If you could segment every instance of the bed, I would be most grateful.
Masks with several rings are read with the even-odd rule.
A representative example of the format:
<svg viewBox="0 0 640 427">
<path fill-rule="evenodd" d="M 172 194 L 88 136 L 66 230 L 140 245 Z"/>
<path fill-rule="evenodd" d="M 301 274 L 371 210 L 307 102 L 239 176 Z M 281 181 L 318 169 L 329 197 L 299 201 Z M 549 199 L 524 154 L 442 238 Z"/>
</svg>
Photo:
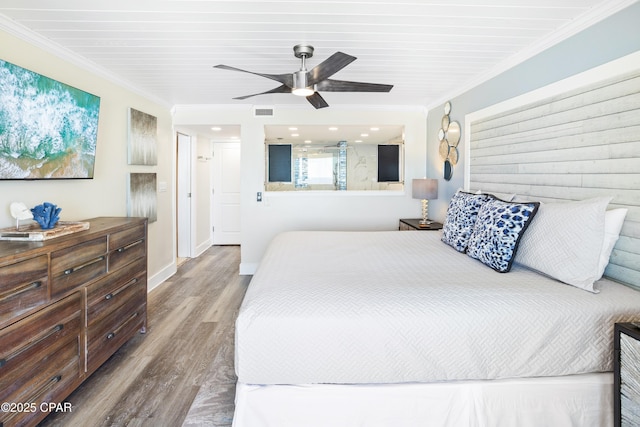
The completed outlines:
<svg viewBox="0 0 640 427">
<path fill-rule="evenodd" d="M 636 56 L 631 69 L 617 63 L 604 70 L 616 76 L 602 81 L 603 70 L 598 70 L 592 83 L 582 75 L 578 86 L 564 80 L 551 96 L 536 95 L 532 102 L 522 100 L 466 117 L 465 138 L 465 188 L 450 199 L 443 232 L 425 231 L 328 232 L 298 231 L 281 233 L 271 242 L 248 289 L 236 322 L 235 367 L 238 376 L 234 427 L 277 426 L 613 426 L 613 334 L 615 322 L 640 322 L 640 196 L 628 174 L 637 169 L 637 159 L 609 155 L 615 143 L 622 153 L 637 153 L 639 141 L 621 126 L 640 126 L 637 112 L 627 112 L 628 104 L 638 105 L 637 83 L 640 79 Z M 505 204 L 527 206 L 531 221 L 522 221 L 506 244 L 491 245 L 499 222 L 493 214 Z M 630 93 L 628 103 L 618 102 L 623 93 Z"/>
<path fill-rule="evenodd" d="M 275 425 L 528 425 L 588 425 L 610 425 L 613 324 L 620 321 L 640 320 L 640 293 L 606 278 L 597 282 L 598 294 L 563 284 L 516 264 L 508 274 L 500 274 L 442 242 L 440 232 L 397 232 L 288 232 L 279 235 L 270 246 L 248 290 L 236 324 L 236 367 L 238 378 L 235 426 Z"/>
</svg>

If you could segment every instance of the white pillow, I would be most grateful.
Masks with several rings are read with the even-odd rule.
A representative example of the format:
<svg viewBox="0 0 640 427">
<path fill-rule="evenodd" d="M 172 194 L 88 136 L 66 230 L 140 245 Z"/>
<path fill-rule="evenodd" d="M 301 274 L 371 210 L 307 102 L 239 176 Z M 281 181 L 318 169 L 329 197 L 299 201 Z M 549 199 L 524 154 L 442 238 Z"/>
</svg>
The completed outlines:
<svg viewBox="0 0 640 427">
<path fill-rule="evenodd" d="M 609 262 L 612 251 L 617 241 L 627 213 L 628 209 L 624 208 L 619 208 L 606 211 L 605 218 L 604 241 L 600 255 L 598 269 L 598 279 L 601 278 Z"/>
<path fill-rule="evenodd" d="M 599 279 L 599 262 L 604 240 L 605 210 L 611 198 L 607 197 L 576 202 L 554 203 L 541 203 L 538 211 L 527 230 L 522 237 L 515 261 L 568 284 L 596 293 L 592 284 Z"/>
</svg>

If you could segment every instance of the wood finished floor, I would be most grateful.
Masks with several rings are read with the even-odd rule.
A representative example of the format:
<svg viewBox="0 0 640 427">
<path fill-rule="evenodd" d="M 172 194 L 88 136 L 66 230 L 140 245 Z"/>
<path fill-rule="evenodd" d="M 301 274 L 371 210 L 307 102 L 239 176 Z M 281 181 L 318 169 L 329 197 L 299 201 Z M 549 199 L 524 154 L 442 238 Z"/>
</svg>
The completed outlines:
<svg viewBox="0 0 640 427">
<path fill-rule="evenodd" d="M 234 350 L 234 321 L 251 276 L 239 276 L 240 247 L 236 246 L 213 246 L 198 258 L 189 260 L 180 266 L 176 274 L 151 292 L 148 297 L 148 327 L 146 335 L 138 334 L 128 342 L 74 392 L 67 400 L 73 408 L 70 413 L 51 414 L 40 426 L 168 426 L 231 426 L 233 413 L 236 379 L 233 366 Z"/>
</svg>

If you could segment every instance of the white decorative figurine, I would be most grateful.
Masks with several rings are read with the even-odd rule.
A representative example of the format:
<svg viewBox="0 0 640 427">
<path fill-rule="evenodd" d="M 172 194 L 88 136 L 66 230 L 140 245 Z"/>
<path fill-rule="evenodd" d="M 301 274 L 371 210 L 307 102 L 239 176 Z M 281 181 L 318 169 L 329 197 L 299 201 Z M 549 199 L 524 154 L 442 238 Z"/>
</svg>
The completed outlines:
<svg viewBox="0 0 640 427">
<path fill-rule="evenodd" d="M 20 220 L 25 220 L 32 219 L 33 217 L 32 213 L 28 207 L 22 202 L 14 202 L 10 204 L 10 211 L 13 218 L 16 219 L 16 230 L 19 230 L 19 226 Z"/>
</svg>

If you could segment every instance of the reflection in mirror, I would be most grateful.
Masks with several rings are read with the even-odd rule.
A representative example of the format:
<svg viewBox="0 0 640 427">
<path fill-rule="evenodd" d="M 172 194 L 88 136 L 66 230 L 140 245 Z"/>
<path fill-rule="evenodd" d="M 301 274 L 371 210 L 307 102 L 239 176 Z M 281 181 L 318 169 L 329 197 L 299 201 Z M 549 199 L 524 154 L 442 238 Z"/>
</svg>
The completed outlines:
<svg viewBox="0 0 640 427">
<path fill-rule="evenodd" d="M 450 123 L 450 120 L 448 115 L 444 115 L 441 120 L 441 128 L 444 130 L 442 131 L 447 131 Z"/>
<path fill-rule="evenodd" d="M 448 142 L 451 147 L 456 147 L 459 143 L 461 137 L 460 124 L 456 121 L 454 121 L 449 124 L 449 128 L 448 128 L 446 137 Z"/>
<path fill-rule="evenodd" d="M 451 102 L 449 101 L 447 101 L 444 106 L 444 112 L 446 115 L 450 114 L 451 110 Z"/>
<path fill-rule="evenodd" d="M 447 141 L 446 140 L 442 140 L 439 144 L 439 153 L 442 160 L 446 160 L 449 156 L 450 147 L 449 146 Z"/>
<path fill-rule="evenodd" d="M 452 178 L 452 174 L 453 170 L 451 162 L 449 160 L 445 160 L 444 165 L 444 178 L 447 182 L 448 181 Z"/>
<path fill-rule="evenodd" d="M 457 147 L 450 147 L 450 149 L 448 159 L 452 165 L 456 165 L 458 162 L 458 151 Z"/>
<path fill-rule="evenodd" d="M 339 126 L 335 127 L 314 125 L 299 126 L 265 125 L 266 171 L 274 169 L 274 160 L 270 154 L 275 151 L 270 147 L 279 146 L 290 146 L 291 158 L 290 163 L 280 161 L 292 178 L 289 182 L 272 180 L 266 176 L 265 191 L 299 191 L 322 190 L 326 191 L 353 190 L 359 191 L 368 190 L 402 190 L 404 177 L 404 126 Z"/>
</svg>

